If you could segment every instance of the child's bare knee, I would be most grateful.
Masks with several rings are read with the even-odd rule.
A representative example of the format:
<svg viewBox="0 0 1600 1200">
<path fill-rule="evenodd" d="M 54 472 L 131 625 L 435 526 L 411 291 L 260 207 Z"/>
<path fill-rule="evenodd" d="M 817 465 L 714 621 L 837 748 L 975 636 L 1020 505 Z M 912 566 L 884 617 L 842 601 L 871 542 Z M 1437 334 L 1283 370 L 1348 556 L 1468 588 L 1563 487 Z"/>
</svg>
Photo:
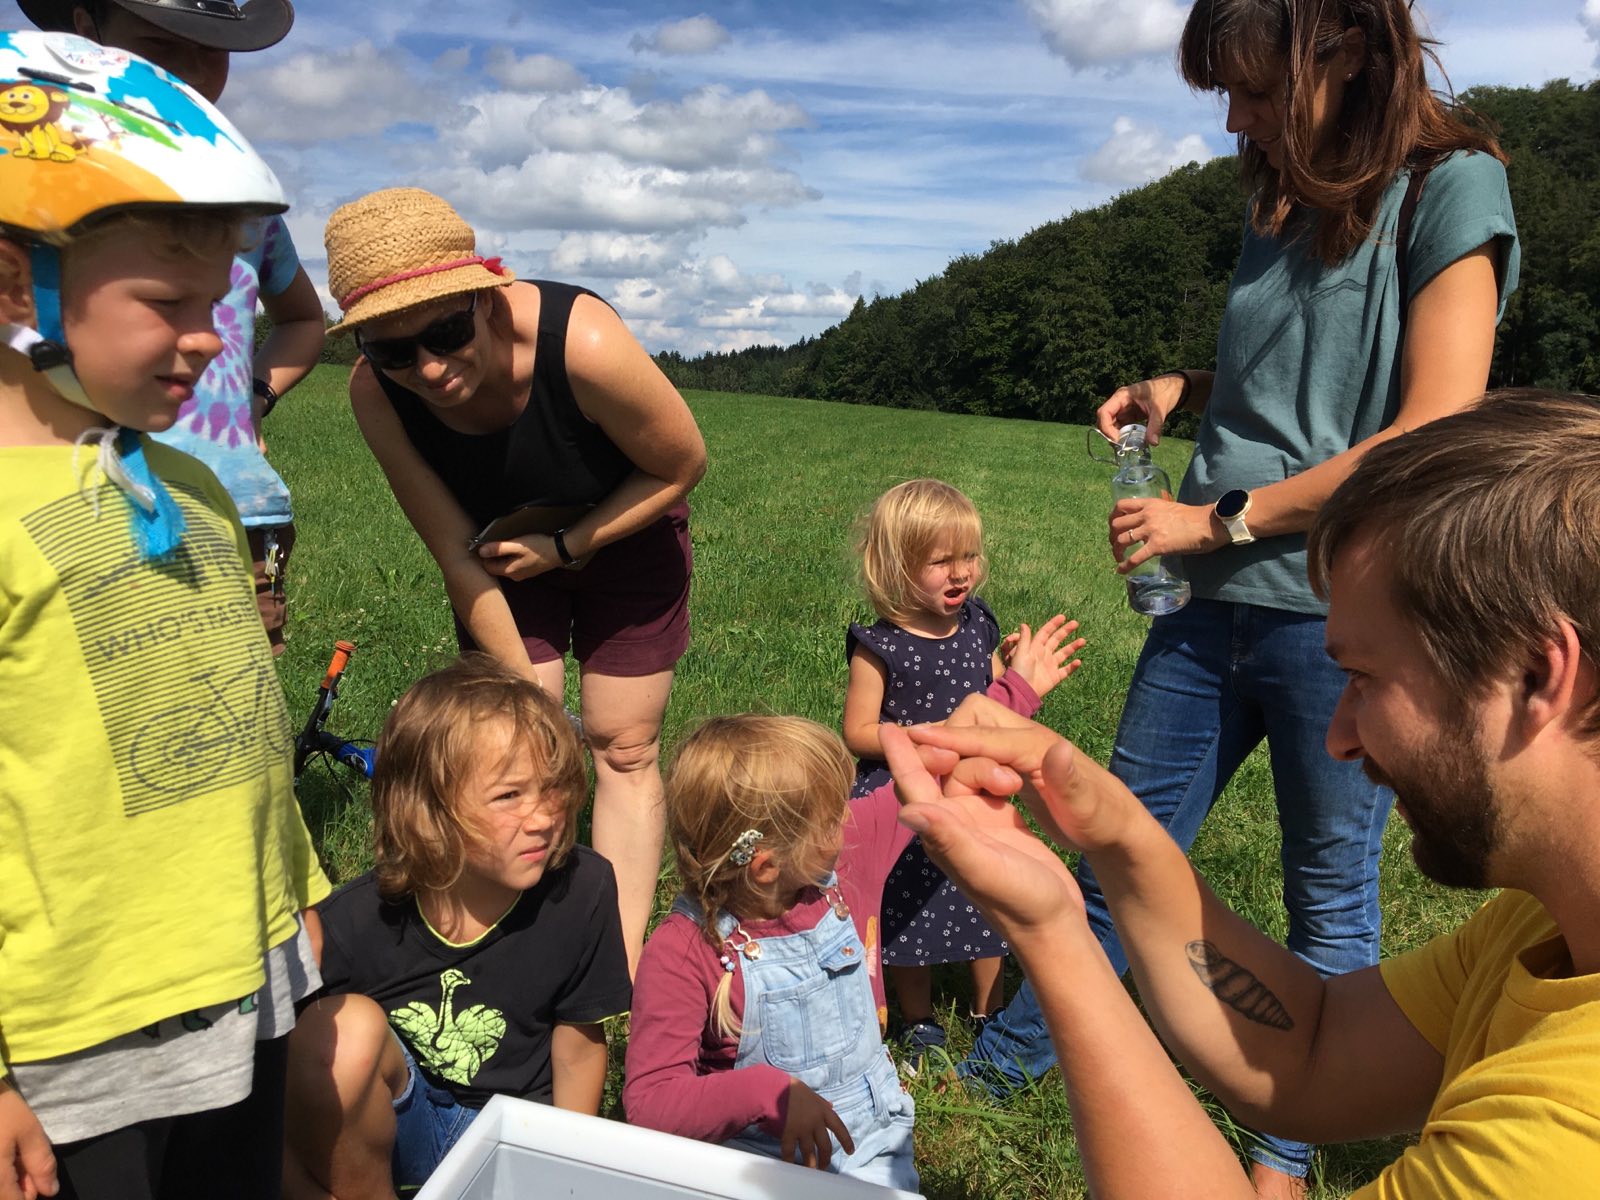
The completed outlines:
<svg viewBox="0 0 1600 1200">
<path fill-rule="evenodd" d="M 318 1000 L 304 1010 L 291 1036 L 285 1136 L 285 1200 L 325 1200 L 329 1197 L 365 1197 L 394 1196 L 389 1177 L 389 1158 L 395 1131 L 392 1100 L 402 1092 L 408 1075 L 404 1059 L 380 1006 L 363 995 L 345 995 Z"/>
<path fill-rule="evenodd" d="M 314 1089 L 331 1086 L 346 1107 L 358 1102 L 362 1094 L 381 1084 L 393 1093 L 399 1081 L 392 1077 L 405 1069 L 382 1007 L 366 996 L 349 994 L 318 1000 L 304 1010 L 298 1020 L 290 1041 L 291 1073 L 300 1089 Z"/>
</svg>

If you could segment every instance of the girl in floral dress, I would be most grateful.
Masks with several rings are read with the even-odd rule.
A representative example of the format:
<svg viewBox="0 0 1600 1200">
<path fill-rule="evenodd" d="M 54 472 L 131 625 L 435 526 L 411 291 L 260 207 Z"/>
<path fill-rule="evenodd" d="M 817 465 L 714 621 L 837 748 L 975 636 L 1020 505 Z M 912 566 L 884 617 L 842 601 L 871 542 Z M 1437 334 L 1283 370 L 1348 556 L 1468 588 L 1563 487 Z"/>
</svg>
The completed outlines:
<svg viewBox="0 0 1600 1200">
<path fill-rule="evenodd" d="M 852 796 L 863 796 L 889 779 L 878 735 L 879 723 L 917 724 L 943 721 L 968 693 L 983 693 L 1005 670 L 1008 645 L 992 609 L 975 593 L 986 575 L 981 519 L 973 503 L 955 487 L 937 480 L 919 479 L 896 485 L 877 500 L 868 515 L 860 544 L 863 583 L 879 620 L 870 626 L 851 624 L 847 634 L 849 681 L 844 710 L 844 740 L 860 760 Z M 945 1031 L 934 1018 L 931 967 L 941 963 L 970 962 L 973 980 L 972 1017 L 981 1024 L 1003 1004 L 1003 959 L 1008 949 L 972 904 L 948 881 L 914 839 L 892 869 L 883 893 L 882 958 L 900 1007 L 902 1041 L 913 1054 L 908 1066 L 914 1072 L 927 1050 L 945 1045 Z M 1078 625 L 1057 614 L 1038 631 L 1056 653 L 1039 677 L 1028 680 L 1041 696 L 1081 665 L 1073 656 L 1084 640 L 1067 641 Z"/>
</svg>

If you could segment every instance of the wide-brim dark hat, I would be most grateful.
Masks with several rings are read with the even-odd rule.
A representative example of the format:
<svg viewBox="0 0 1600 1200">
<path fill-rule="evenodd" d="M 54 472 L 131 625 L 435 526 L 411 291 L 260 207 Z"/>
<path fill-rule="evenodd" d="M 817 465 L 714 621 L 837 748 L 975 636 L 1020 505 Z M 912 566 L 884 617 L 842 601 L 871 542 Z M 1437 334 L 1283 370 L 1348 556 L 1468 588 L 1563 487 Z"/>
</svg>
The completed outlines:
<svg viewBox="0 0 1600 1200">
<path fill-rule="evenodd" d="M 294 22 L 294 11 L 290 0 L 248 0 L 240 5 L 231 0 L 110 0 L 119 7 L 172 34 L 198 44 L 220 50 L 245 52 L 267 48 L 282 40 Z M 16 0 L 23 13 L 41 30 L 73 32 L 72 12 L 84 0 Z"/>
</svg>

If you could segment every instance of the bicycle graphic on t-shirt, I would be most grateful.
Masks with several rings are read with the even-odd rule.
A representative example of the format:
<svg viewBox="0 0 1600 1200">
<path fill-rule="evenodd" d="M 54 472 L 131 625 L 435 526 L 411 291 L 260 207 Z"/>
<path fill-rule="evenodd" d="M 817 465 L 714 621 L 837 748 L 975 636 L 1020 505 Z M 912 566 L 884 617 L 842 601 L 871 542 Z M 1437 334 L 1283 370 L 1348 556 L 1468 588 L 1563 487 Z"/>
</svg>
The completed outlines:
<svg viewBox="0 0 1600 1200">
<path fill-rule="evenodd" d="M 129 814 L 165 805 L 175 799 L 228 786 L 258 772 L 275 739 L 287 743 L 286 719 L 272 662 L 261 655 L 222 677 L 223 668 L 211 668 L 190 677 L 198 697 L 150 716 L 134 733 L 128 762 L 135 786 L 150 795 L 143 803 L 128 795 Z"/>
</svg>

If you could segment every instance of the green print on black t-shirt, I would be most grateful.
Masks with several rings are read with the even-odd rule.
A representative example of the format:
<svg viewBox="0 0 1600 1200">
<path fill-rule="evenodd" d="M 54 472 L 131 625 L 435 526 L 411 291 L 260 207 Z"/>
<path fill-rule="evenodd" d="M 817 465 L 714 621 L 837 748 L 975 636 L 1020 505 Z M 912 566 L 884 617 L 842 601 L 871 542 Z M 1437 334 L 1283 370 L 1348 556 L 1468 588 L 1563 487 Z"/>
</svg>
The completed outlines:
<svg viewBox="0 0 1600 1200">
<path fill-rule="evenodd" d="M 389 1021 L 405 1039 L 420 1064 L 445 1080 L 469 1087 L 485 1063 L 495 1052 L 507 1030 L 507 1023 L 502 1012 L 482 1004 L 472 1005 L 458 1014 L 454 1010 L 453 994 L 459 987 L 472 983 L 459 969 L 449 968 L 440 975 L 441 1003 L 437 1011 L 420 1001 L 413 1001 L 389 1014 Z"/>
</svg>

